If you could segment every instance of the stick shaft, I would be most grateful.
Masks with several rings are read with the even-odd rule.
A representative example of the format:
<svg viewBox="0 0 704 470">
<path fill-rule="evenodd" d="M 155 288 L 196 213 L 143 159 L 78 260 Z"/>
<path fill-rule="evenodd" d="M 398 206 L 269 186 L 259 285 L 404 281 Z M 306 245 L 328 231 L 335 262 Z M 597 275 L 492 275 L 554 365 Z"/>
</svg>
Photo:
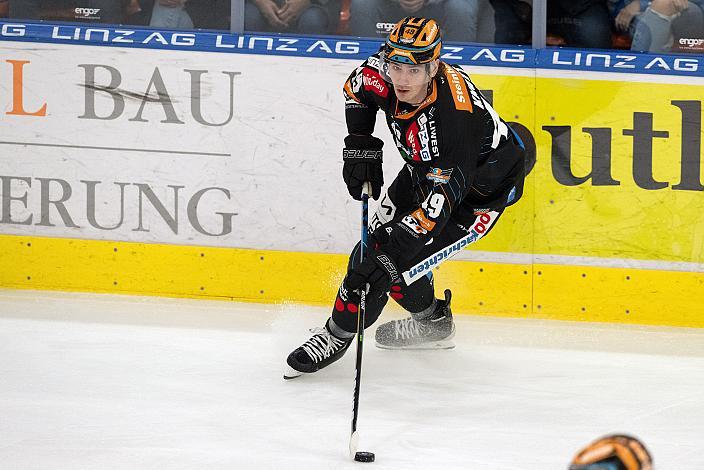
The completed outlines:
<svg viewBox="0 0 704 470">
<path fill-rule="evenodd" d="M 361 375 L 364 332 L 367 290 L 365 286 L 360 295 L 360 302 L 358 310 L 357 327 L 356 366 L 355 383 L 353 405 L 353 416 L 351 426 L 350 451 L 353 456 L 356 451 L 356 445 L 358 440 L 357 429 L 357 423 L 359 408 L 359 400 L 361 384 Z M 362 195 L 362 215 L 360 253 L 360 262 L 364 260 L 367 250 L 368 228 L 368 196 L 369 192 L 366 183 Z"/>
</svg>

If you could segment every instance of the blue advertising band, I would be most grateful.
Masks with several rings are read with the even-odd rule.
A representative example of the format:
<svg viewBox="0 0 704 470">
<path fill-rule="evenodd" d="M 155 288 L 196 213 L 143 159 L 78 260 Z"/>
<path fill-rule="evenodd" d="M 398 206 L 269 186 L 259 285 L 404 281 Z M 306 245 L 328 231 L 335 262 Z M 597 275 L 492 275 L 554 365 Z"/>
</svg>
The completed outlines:
<svg viewBox="0 0 704 470">
<path fill-rule="evenodd" d="M 362 60 L 377 51 L 383 42 L 379 40 L 371 40 L 334 36 L 309 36 L 266 34 L 233 34 L 225 32 L 185 31 L 172 31 L 79 24 L 65 24 L 0 21 L 0 40 L 49 43 L 56 44 L 79 44 L 120 47 L 233 53 Z M 449 63 L 473 66 L 488 66 L 530 69 L 547 69 L 648 74 L 675 76 L 704 77 L 704 57 L 700 54 L 650 54 L 627 51 L 587 50 L 564 48 L 553 48 L 536 50 L 518 46 L 503 47 L 454 43 L 445 43 L 441 59 Z"/>
</svg>

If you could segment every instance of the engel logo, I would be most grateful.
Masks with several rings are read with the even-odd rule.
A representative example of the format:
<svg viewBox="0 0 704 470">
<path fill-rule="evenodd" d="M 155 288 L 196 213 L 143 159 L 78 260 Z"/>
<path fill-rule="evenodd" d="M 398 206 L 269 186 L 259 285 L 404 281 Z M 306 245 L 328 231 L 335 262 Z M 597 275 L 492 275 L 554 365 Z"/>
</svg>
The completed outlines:
<svg viewBox="0 0 704 470">
<path fill-rule="evenodd" d="M 704 43 L 704 39 L 682 38 L 679 39 L 679 44 L 689 46 L 689 47 L 700 46 Z"/>
<path fill-rule="evenodd" d="M 378 22 L 380 23 L 376 23 L 376 27 L 377 31 L 382 32 L 390 33 L 393 29 L 395 25 L 394 23 L 388 23 Z"/>
<path fill-rule="evenodd" d="M 92 8 L 82 8 L 78 7 L 80 8 L 75 8 L 74 12 L 78 15 L 82 15 L 84 17 L 91 17 L 97 15 L 101 10 L 102 9 Z"/>
</svg>

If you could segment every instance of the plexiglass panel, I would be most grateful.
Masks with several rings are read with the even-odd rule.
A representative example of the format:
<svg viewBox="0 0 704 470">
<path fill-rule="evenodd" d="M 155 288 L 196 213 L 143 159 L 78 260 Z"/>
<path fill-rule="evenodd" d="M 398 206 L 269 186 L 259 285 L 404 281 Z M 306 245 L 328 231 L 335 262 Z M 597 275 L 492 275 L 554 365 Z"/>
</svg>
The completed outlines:
<svg viewBox="0 0 704 470">
<path fill-rule="evenodd" d="M 230 0 L 8 0 L 8 18 L 23 20 L 41 20 L 117 24 L 125 24 L 163 29 L 207 29 L 230 30 Z"/>
</svg>

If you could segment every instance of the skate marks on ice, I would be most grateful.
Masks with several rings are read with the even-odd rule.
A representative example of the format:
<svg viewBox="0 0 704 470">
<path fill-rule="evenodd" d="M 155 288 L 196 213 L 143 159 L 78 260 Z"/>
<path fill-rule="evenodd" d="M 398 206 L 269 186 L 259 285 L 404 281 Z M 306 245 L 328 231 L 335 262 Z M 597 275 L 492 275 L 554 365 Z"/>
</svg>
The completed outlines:
<svg viewBox="0 0 704 470">
<path fill-rule="evenodd" d="M 364 464 L 351 462 L 347 451 L 354 379 L 354 354 L 350 353 L 323 371 L 287 382 L 280 378 L 287 354 L 309 336 L 308 328 L 323 325 L 330 308 L 59 293 L 0 291 L 0 460 L 6 468 L 207 469 L 233 468 L 352 469 Z M 594 438 L 610 432 L 631 432 L 647 443 L 660 469 L 704 468 L 700 447 L 704 432 L 701 391 L 704 386 L 704 331 L 626 327 L 457 316 L 456 349 L 427 351 L 392 351 L 366 346 L 359 420 L 360 447 L 376 453 L 375 469 L 466 468 L 485 470 L 564 469 L 574 453 Z M 383 314 L 382 321 L 404 316 L 392 310 Z"/>
</svg>

